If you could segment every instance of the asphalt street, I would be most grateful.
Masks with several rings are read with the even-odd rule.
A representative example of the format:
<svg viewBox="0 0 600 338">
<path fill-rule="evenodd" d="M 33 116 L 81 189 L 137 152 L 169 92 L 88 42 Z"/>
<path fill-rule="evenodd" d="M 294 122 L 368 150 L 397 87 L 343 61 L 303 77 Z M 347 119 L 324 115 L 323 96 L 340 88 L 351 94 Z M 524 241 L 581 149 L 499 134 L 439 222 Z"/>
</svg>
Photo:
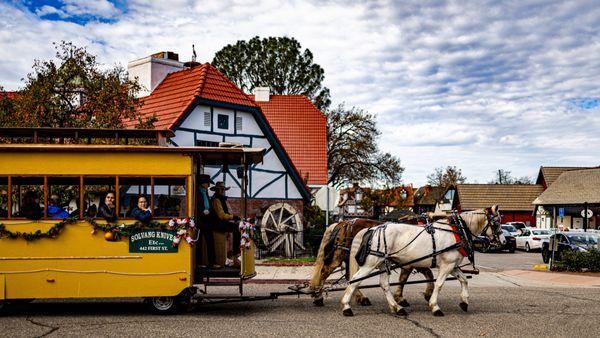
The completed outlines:
<svg viewBox="0 0 600 338">
<path fill-rule="evenodd" d="M 329 293 L 324 307 L 314 307 L 309 297 L 287 297 L 272 301 L 219 304 L 199 304 L 183 314 L 171 316 L 149 315 L 142 302 L 135 300 L 78 302 L 72 301 L 36 301 L 30 304 L 11 306 L 0 318 L 0 335 L 9 337 L 71 336 L 186 336 L 230 337 L 249 336 L 354 336 L 479 337 L 484 336 L 523 337 L 562 336 L 597 337 L 600 333 L 597 322 L 600 311 L 600 292 L 598 288 L 571 287 L 551 288 L 509 283 L 478 283 L 476 275 L 470 284 L 470 309 L 466 314 L 458 307 L 460 287 L 456 281 L 448 281 L 438 298 L 445 317 L 433 317 L 421 295 L 422 285 L 406 286 L 405 293 L 411 305 L 408 317 L 391 316 L 380 289 L 365 290 L 374 304 L 369 307 L 354 306 L 355 317 L 343 317 L 339 305 L 341 293 Z M 487 263 L 494 269 L 504 269 L 527 264 L 538 256 L 522 253 L 513 254 L 495 254 L 477 255 L 481 264 Z M 273 284 L 265 285 L 250 284 L 245 287 L 248 294 L 263 295 L 273 291 L 286 291 L 286 285 Z M 215 287 L 208 289 L 211 293 L 235 294 L 235 287 Z M 513 257 L 509 263 L 505 257 Z"/>
</svg>

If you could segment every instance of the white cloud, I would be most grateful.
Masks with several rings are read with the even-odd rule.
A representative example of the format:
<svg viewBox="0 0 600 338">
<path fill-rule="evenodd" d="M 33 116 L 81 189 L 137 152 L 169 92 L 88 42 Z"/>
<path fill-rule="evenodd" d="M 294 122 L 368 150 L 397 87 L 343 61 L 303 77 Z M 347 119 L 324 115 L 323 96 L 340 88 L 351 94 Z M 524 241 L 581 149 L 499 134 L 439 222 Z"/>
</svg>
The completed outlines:
<svg viewBox="0 0 600 338">
<path fill-rule="evenodd" d="M 106 0 L 62 0 L 65 5 L 64 7 L 64 11 L 72 15 L 89 15 L 102 18 L 111 18 L 119 13 L 118 9 L 110 2 Z"/>
<path fill-rule="evenodd" d="M 344 101 L 376 113 L 382 133 L 381 144 L 384 149 L 398 155 L 406 167 L 405 181 L 420 184 L 436 166 L 458 165 L 470 180 L 487 182 L 497 168 L 504 168 L 519 176 L 535 176 L 539 165 L 598 165 L 597 154 L 600 142 L 598 109 L 581 109 L 565 102 L 574 98 L 600 98 L 600 9 L 594 1 L 560 2 L 521 1 L 504 4 L 499 2 L 429 1 L 398 2 L 394 1 L 288 1 L 150 1 L 134 0 L 122 12 L 107 1 L 66 1 L 62 8 L 40 8 L 35 15 L 19 7 L 0 3 L 0 83 L 9 88 L 19 87 L 20 78 L 29 72 L 34 59 L 52 57 L 51 42 L 63 39 L 87 46 L 107 65 L 119 64 L 162 50 L 174 50 L 183 59 L 191 58 L 191 45 L 195 43 L 199 61 L 209 61 L 223 45 L 255 36 L 292 36 L 313 52 L 315 59 L 326 71 L 325 83 L 331 90 L 334 104 Z M 53 9 L 65 11 L 69 15 L 91 15 L 113 19 L 114 23 L 91 21 L 81 26 L 70 22 L 44 20 L 42 13 L 52 14 Z"/>
</svg>

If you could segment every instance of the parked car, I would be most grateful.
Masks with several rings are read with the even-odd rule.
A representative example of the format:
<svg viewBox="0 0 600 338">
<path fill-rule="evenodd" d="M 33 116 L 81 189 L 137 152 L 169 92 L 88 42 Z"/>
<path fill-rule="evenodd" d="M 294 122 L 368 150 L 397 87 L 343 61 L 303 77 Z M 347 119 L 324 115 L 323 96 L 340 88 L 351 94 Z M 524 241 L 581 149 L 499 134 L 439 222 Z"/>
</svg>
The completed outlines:
<svg viewBox="0 0 600 338">
<path fill-rule="evenodd" d="M 505 230 L 509 232 L 511 236 L 516 236 L 520 234 L 520 233 L 517 228 L 512 225 L 508 224 L 502 224 L 501 226 L 503 230 Z"/>
<path fill-rule="evenodd" d="M 573 231 L 569 232 L 562 232 L 550 236 L 548 240 L 543 242 L 541 252 L 544 263 L 548 263 L 552 255 L 550 249 L 556 239 L 557 243 L 556 250 L 554 254 L 554 260 L 560 261 L 562 252 L 569 251 L 586 251 L 592 248 L 598 248 L 599 235 L 595 233 L 581 232 L 576 232 Z"/>
<path fill-rule="evenodd" d="M 510 252 L 510 253 L 514 253 L 516 248 L 516 242 L 515 237 L 510 234 L 507 230 L 502 229 L 503 234 L 507 242 L 503 246 L 499 243 L 493 243 L 485 236 L 478 236 L 474 239 L 473 244 L 474 248 L 479 251 L 483 253 L 494 251 L 501 251 L 506 250 Z"/>
<path fill-rule="evenodd" d="M 526 228 L 528 226 L 523 222 L 518 222 L 512 221 L 514 222 L 507 222 L 504 224 L 509 225 L 510 225 L 516 228 L 517 230 L 522 232 L 522 229 Z"/>
<path fill-rule="evenodd" d="M 527 227 L 520 230 L 523 232 L 518 236 L 516 236 L 516 245 L 518 249 L 523 249 L 527 252 L 530 252 L 532 250 L 540 250 L 542 247 L 542 241 L 550 237 L 550 231 L 545 229 L 540 229 Z"/>
</svg>

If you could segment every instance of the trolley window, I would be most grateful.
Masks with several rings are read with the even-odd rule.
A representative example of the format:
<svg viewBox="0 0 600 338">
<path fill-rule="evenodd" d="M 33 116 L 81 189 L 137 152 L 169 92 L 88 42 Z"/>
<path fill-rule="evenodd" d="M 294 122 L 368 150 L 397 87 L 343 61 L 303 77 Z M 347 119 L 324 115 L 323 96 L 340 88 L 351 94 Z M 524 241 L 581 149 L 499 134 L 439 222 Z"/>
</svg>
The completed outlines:
<svg viewBox="0 0 600 338">
<path fill-rule="evenodd" d="M 8 194 L 9 189 L 8 184 L 8 177 L 4 177 L 0 176 L 0 218 L 8 218 L 8 212 L 9 208 L 8 201 L 9 201 Z"/>
<path fill-rule="evenodd" d="M 185 217 L 187 214 L 187 198 L 186 179 L 183 177 L 156 177 L 154 180 L 153 190 L 154 200 L 154 213 L 156 217 Z"/>
<path fill-rule="evenodd" d="M 30 219 L 35 220 L 43 218 L 45 213 L 44 206 L 44 177 L 12 177 L 12 201 L 13 201 L 11 213 L 13 217 Z"/>
<path fill-rule="evenodd" d="M 136 205 L 139 197 L 143 196 L 147 198 L 149 205 L 151 205 L 151 186 L 152 182 L 150 177 L 119 177 L 119 218 L 132 218 L 131 212 Z"/>
<path fill-rule="evenodd" d="M 116 181 L 116 177 L 84 177 L 84 206 L 85 210 L 84 217 L 96 217 L 99 207 L 106 202 L 105 201 L 107 194 L 115 191 Z"/>
<path fill-rule="evenodd" d="M 77 177 L 48 177 L 48 206 L 47 217 L 49 218 L 60 219 L 70 217 L 79 217 L 80 205 L 80 177 L 76 176 Z"/>
</svg>

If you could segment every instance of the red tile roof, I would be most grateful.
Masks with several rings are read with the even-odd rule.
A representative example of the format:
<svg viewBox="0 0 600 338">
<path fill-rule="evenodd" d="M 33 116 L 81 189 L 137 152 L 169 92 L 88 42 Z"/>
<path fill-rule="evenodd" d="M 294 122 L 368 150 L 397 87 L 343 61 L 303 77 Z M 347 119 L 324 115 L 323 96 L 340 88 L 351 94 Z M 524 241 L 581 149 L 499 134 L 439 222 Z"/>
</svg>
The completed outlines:
<svg viewBox="0 0 600 338">
<path fill-rule="evenodd" d="M 6 96 L 9 100 L 12 100 L 18 97 L 19 95 L 19 93 L 15 91 L 0 91 L 0 99 Z"/>
<path fill-rule="evenodd" d="M 155 88 L 151 95 L 141 99 L 143 105 L 139 111 L 144 118 L 155 114 L 158 119 L 154 126 L 158 129 L 171 129 L 184 115 L 196 98 L 200 98 L 251 107 L 258 107 L 255 103 L 234 84 L 209 63 L 171 73 Z M 124 120 L 126 127 L 133 127 L 138 121 Z"/>
<path fill-rule="evenodd" d="M 269 102 L 256 101 L 297 169 L 299 170 L 302 177 L 308 177 L 308 184 L 322 185 L 327 183 L 327 151 L 326 128 L 326 118 L 322 112 L 313 105 L 309 99 L 302 95 L 271 95 Z"/>
</svg>

